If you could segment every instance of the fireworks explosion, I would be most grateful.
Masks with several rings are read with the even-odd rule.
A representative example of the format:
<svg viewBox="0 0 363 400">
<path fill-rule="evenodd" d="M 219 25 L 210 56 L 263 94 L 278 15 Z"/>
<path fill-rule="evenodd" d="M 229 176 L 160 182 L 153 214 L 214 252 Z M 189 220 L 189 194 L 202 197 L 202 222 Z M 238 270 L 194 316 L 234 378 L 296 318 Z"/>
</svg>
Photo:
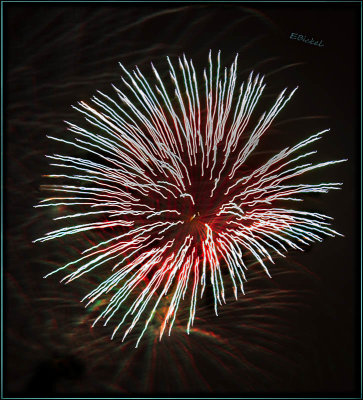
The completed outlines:
<svg viewBox="0 0 363 400">
<path fill-rule="evenodd" d="M 237 56 L 229 68 L 221 69 L 219 52 L 215 66 L 209 53 L 209 68 L 203 74 L 204 82 L 200 85 L 193 63 L 184 57 L 179 59 L 179 73 L 168 58 L 173 94 L 154 66 L 155 88 L 137 68 L 130 73 L 121 65 L 126 77 L 121 79 L 127 88 L 128 95 L 115 86 L 118 101 L 102 93 L 92 99 L 93 107 L 82 101 L 75 109 L 84 115 L 88 125 L 87 129 L 67 122 L 72 139 L 50 138 L 73 146 L 86 153 L 88 158 L 54 154 L 51 165 L 62 168 L 65 173 L 47 177 L 67 180 L 69 184 L 49 185 L 45 189 L 66 194 L 44 199 L 36 207 L 66 207 L 70 213 L 54 219 L 80 222 L 48 233 L 35 241 L 45 241 L 92 231 L 102 233 L 99 241 L 83 251 L 82 256 L 47 275 L 66 269 L 71 272 L 61 280 L 68 283 L 95 269 L 111 271 L 101 283 L 83 299 L 88 305 L 109 293 L 109 302 L 95 322 L 103 317 L 105 326 L 118 311 L 122 316 L 112 336 L 125 324 L 124 339 L 143 315 L 147 316 L 136 346 L 156 313 L 165 310 L 160 327 L 160 340 L 166 330 L 171 332 L 181 300 L 189 306 L 188 332 L 192 329 L 197 302 L 211 283 L 215 314 L 226 299 L 223 280 L 227 278 L 231 281 L 235 298 L 243 288 L 249 257 L 253 257 L 270 277 L 266 262 L 274 263 L 273 256 L 283 256 L 289 248 L 301 250 L 310 243 L 340 234 L 330 228 L 330 217 L 318 213 L 282 208 L 280 201 L 302 201 L 301 194 L 323 193 L 340 188 L 341 183 L 299 184 L 287 182 L 309 171 L 346 160 L 331 161 L 313 164 L 304 160 L 317 152 L 304 149 L 322 137 L 326 130 L 317 133 L 292 147 L 287 147 L 252 170 L 247 164 L 249 158 L 276 117 L 291 98 L 296 89 L 289 93 L 285 89 L 278 97 L 272 107 L 253 123 L 254 110 L 265 88 L 264 78 L 252 73 L 235 96 L 237 76 Z"/>
</svg>

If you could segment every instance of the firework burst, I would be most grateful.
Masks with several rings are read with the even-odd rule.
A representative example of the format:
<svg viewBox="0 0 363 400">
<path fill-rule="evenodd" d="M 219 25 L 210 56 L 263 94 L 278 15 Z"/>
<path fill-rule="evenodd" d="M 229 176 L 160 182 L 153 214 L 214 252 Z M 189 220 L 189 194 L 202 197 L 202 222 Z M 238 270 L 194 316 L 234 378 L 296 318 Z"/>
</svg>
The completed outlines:
<svg viewBox="0 0 363 400">
<path fill-rule="evenodd" d="M 64 173 L 47 177 L 67 180 L 68 184 L 50 185 L 45 188 L 61 194 L 41 201 L 36 207 L 59 207 L 70 209 L 69 213 L 54 219 L 79 222 L 48 233 L 35 241 L 45 241 L 82 233 L 101 232 L 100 240 L 84 251 L 82 256 L 47 275 L 66 269 L 70 271 L 62 280 L 68 283 L 95 269 L 109 272 L 107 277 L 83 299 L 89 305 L 104 296 L 109 296 L 108 304 L 96 320 L 104 319 L 106 324 L 121 310 L 122 315 L 113 335 L 125 324 L 124 339 L 144 314 L 148 315 L 136 347 L 158 309 L 165 310 L 160 326 L 160 338 L 172 329 L 181 300 L 189 305 L 188 334 L 195 319 L 197 299 L 202 297 L 210 282 L 213 294 L 215 314 L 226 299 L 224 280 L 228 274 L 236 300 L 239 290 L 244 293 L 243 283 L 246 279 L 246 256 L 252 255 L 270 277 L 266 262 L 273 262 L 273 256 L 283 256 L 289 248 L 298 249 L 329 236 L 339 235 L 330 226 L 330 217 L 318 213 L 300 211 L 280 206 L 282 201 L 301 201 L 301 194 L 324 193 L 340 187 L 341 183 L 299 184 L 287 183 L 309 171 L 343 161 L 331 161 L 314 164 L 304 161 L 317 151 L 305 150 L 328 130 L 321 131 L 292 147 L 287 147 L 254 169 L 247 168 L 246 162 L 273 121 L 291 98 L 296 89 L 288 94 L 286 88 L 277 98 L 272 107 L 253 123 L 254 110 L 265 88 L 264 77 L 251 73 L 236 95 L 237 57 L 229 68 L 220 68 L 220 52 L 214 65 L 210 53 L 208 68 L 204 72 L 201 86 L 193 64 L 184 57 L 179 60 L 179 73 L 168 57 L 169 70 L 174 92 L 170 91 L 154 66 L 155 85 L 151 85 L 138 68 L 130 73 L 121 65 L 126 77 L 122 78 L 129 95 L 114 86 L 118 100 L 101 93 L 92 99 L 92 106 L 82 101 L 74 108 L 83 114 L 88 124 L 86 128 L 67 122 L 72 139 L 52 138 L 87 152 L 87 158 L 53 154 L 51 165 L 62 168 Z M 106 240 L 104 233 L 111 230 L 112 234 Z"/>
</svg>

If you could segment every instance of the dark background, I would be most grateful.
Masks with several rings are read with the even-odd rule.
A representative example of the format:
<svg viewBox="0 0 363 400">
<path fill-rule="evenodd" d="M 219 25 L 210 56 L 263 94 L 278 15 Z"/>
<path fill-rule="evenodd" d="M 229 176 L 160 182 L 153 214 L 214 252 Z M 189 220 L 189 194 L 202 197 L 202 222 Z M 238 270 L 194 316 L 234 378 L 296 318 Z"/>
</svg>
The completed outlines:
<svg viewBox="0 0 363 400">
<path fill-rule="evenodd" d="M 359 3 L 233 4 L 120 4 L 85 5 L 4 3 L 5 130 L 4 134 L 5 228 L 5 391 L 10 396 L 102 395 L 165 395 L 234 396 L 262 394 L 266 396 L 359 396 L 359 290 L 360 274 L 359 251 L 359 98 Z M 132 342 L 109 341 L 109 331 L 101 326 L 90 331 L 91 314 L 78 302 L 92 287 L 92 278 L 64 287 L 59 283 L 60 277 L 42 278 L 47 272 L 73 258 L 83 243 L 75 241 L 40 244 L 31 242 L 51 229 L 51 211 L 32 208 L 45 195 L 39 190 L 49 169 L 45 154 L 61 153 L 58 144 L 47 139 L 46 134 L 61 137 L 65 130 L 64 120 L 77 121 L 78 117 L 70 106 L 80 100 L 87 100 L 98 90 L 111 93 L 111 83 L 119 83 L 121 71 L 117 64 L 120 60 L 128 69 L 137 64 L 144 71 L 150 70 L 150 61 L 166 72 L 166 55 L 174 58 L 186 53 L 200 69 L 206 65 L 209 50 L 222 52 L 222 63 L 227 66 L 239 52 L 239 83 L 245 79 L 251 69 L 266 74 L 267 87 L 264 101 L 267 105 L 285 87 L 299 86 L 299 90 L 273 126 L 264 144 L 272 150 L 279 150 L 326 128 L 332 129 L 315 147 L 320 161 L 347 158 L 348 162 L 327 168 L 310 176 L 311 180 L 344 182 L 343 189 L 308 200 L 307 207 L 334 217 L 333 227 L 346 237 L 328 238 L 303 254 L 295 253 L 271 268 L 273 283 L 253 271 L 243 299 L 228 305 L 217 319 L 208 307 L 200 311 L 199 332 L 188 337 L 181 328 L 158 344 L 151 333 L 137 351 Z M 289 39 L 292 32 L 323 41 L 323 48 Z"/>
</svg>

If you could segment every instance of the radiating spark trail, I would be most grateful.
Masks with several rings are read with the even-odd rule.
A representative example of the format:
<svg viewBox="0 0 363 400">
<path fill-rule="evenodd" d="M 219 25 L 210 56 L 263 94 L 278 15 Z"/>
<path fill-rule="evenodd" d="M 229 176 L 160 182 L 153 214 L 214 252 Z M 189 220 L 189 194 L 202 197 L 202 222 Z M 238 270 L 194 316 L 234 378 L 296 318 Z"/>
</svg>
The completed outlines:
<svg viewBox="0 0 363 400">
<path fill-rule="evenodd" d="M 293 179 L 313 170 L 345 161 L 339 160 L 314 164 L 303 161 L 317 152 L 311 149 L 302 154 L 297 153 L 320 139 L 327 130 L 316 133 L 291 148 L 287 147 L 253 170 L 246 171 L 243 166 L 275 119 L 296 91 L 283 90 L 269 111 L 262 114 L 255 125 L 251 126 L 255 108 L 265 88 L 264 78 L 251 72 L 247 82 L 240 85 L 239 94 L 235 95 L 237 80 L 237 56 L 230 68 L 221 69 L 219 51 L 216 66 L 209 53 L 209 68 L 204 70 L 204 87 L 199 85 L 193 63 L 184 56 L 178 60 L 179 73 L 168 57 L 169 72 L 174 91 L 172 95 L 154 65 L 155 89 L 137 67 L 131 72 L 121 65 L 126 77 L 122 78 L 129 95 L 114 86 L 118 101 L 100 92 L 92 100 L 93 106 L 81 101 L 76 109 L 85 116 L 88 128 L 67 122 L 71 139 L 50 137 L 88 154 L 92 159 L 56 154 L 48 156 L 54 166 L 63 169 L 64 173 L 46 176 L 50 178 L 66 180 L 68 184 L 44 186 L 57 194 L 40 202 L 36 207 L 67 206 L 72 212 L 54 219 L 81 222 L 48 233 L 35 241 L 47 241 L 92 230 L 112 231 L 112 236 L 83 251 L 82 256 L 47 275 L 72 267 L 72 272 L 63 278 L 68 283 L 93 270 L 111 266 L 110 276 L 84 298 L 88 306 L 102 296 L 111 296 L 108 305 L 96 320 L 105 319 L 105 326 L 125 304 L 130 304 L 114 331 L 112 338 L 124 324 L 129 324 L 123 335 L 123 340 L 139 321 L 143 312 L 149 315 L 137 344 L 146 330 L 159 305 L 169 303 L 160 330 L 160 340 L 168 326 L 169 335 L 181 303 L 188 300 L 190 309 L 187 327 L 188 334 L 195 319 L 198 296 L 202 297 L 210 281 L 213 293 L 215 314 L 226 298 L 223 280 L 229 272 L 235 298 L 246 280 L 246 253 L 251 254 L 270 277 L 266 262 L 273 262 L 274 255 L 283 256 L 289 248 L 302 250 L 302 246 L 339 234 L 330 227 L 330 217 L 317 213 L 281 208 L 280 201 L 301 201 L 304 194 L 323 193 L 340 188 L 341 183 L 293 184 Z"/>
</svg>

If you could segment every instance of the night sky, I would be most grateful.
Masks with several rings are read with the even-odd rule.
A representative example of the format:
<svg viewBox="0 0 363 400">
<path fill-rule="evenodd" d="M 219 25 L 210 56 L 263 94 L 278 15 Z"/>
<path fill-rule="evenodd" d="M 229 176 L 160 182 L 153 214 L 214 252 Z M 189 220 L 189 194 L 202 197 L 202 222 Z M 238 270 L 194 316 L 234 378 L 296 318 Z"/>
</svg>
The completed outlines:
<svg viewBox="0 0 363 400">
<path fill-rule="evenodd" d="M 360 262 L 359 257 L 359 150 L 360 146 L 359 3 L 305 3 L 165 4 L 161 3 L 69 4 L 4 4 L 4 81 L 5 85 L 4 178 L 5 221 L 4 228 L 5 394 L 11 397 L 102 396 L 210 396 L 326 396 L 342 397 L 359 395 Z M 64 121 L 80 122 L 82 118 L 70 107 L 81 100 L 87 100 L 98 90 L 112 94 L 111 83 L 119 85 L 122 72 L 117 62 L 130 69 L 137 65 L 150 76 L 150 61 L 161 71 L 167 71 L 166 55 L 173 59 L 185 53 L 201 71 L 206 64 L 210 48 L 215 54 L 221 49 L 223 65 L 229 65 L 239 52 L 238 81 L 242 84 L 251 70 L 265 74 L 268 85 L 261 106 L 269 105 L 283 88 L 299 88 L 293 99 L 276 120 L 261 146 L 262 151 L 278 151 L 326 128 L 331 130 L 316 146 L 319 162 L 347 158 L 348 162 L 322 169 L 305 177 L 306 182 L 344 182 L 342 190 L 307 198 L 304 207 L 334 217 L 333 228 L 344 235 L 315 244 L 304 253 L 292 252 L 271 266 L 272 281 L 253 265 L 245 296 L 237 302 L 230 301 L 216 318 L 207 298 L 201 304 L 199 332 L 188 336 L 182 326 L 159 344 L 151 332 L 136 350 L 134 338 L 109 340 L 112 329 L 101 325 L 89 329 L 97 310 L 86 311 L 79 300 L 92 289 L 100 277 L 95 275 L 78 280 L 67 286 L 59 283 L 61 275 L 42 279 L 45 274 L 75 258 L 85 246 L 85 237 L 33 244 L 33 240 L 52 230 L 53 211 L 33 208 L 45 195 L 40 188 L 49 170 L 46 154 L 61 153 L 64 148 L 45 135 L 61 137 L 66 131 Z M 289 38 L 293 32 L 323 43 L 320 47 Z"/>
</svg>

